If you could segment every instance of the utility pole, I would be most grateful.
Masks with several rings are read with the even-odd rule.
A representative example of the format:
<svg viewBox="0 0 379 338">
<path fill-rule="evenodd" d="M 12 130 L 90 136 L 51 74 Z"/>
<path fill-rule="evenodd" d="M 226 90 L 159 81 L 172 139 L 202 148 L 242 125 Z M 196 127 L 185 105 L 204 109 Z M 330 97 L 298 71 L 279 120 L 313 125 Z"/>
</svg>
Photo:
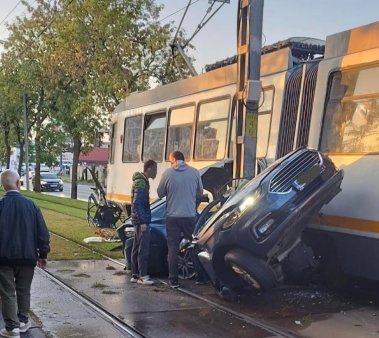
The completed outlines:
<svg viewBox="0 0 379 338">
<path fill-rule="evenodd" d="M 264 0 L 238 0 L 238 21 L 237 38 L 238 48 L 237 52 L 238 56 L 237 99 L 237 114 L 236 118 L 237 122 L 236 134 L 237 138 L 236 143 L 236 159 L 234 165 L 234 177 L 240 177 L 251 178 L 255 176 L 258 121 L 258 113 L 261 88 L 260 75 L 261 59 L 262 37 L 263 9 Z"/>
<path fill-rule="evenodd" d="M 28 97 L 27 99 L 27 94 L 23 93 L 23 109 L 24 129 L 25 149 L 25 175 L 26 189 L 29 190 L 29 150 L 28 129 L 28 112 L 27 103 Z"/>
</svg>

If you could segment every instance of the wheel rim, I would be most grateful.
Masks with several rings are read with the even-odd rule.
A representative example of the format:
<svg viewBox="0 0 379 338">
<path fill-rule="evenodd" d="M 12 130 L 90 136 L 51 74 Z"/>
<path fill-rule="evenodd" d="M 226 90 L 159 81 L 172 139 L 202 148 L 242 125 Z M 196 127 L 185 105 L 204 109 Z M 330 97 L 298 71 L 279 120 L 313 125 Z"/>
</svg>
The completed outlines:
<svg viewBox="0 0 379 338">
<path fill-rule="evenodd" d="M 190 279 L 194 277 L 196 272 L 195 269 L 191 254 L 188 250 L 186 252 L 178 254 L 178 275 L 180 279 Z"/>
<path fill-rule="evenodd" d="M 233 271 L 256 290 L 261 290 L 261 286 L 260 283 L 245 270 L 242 268 L 234 264 L 230 267 L 232 267 Z"/>
</svg>

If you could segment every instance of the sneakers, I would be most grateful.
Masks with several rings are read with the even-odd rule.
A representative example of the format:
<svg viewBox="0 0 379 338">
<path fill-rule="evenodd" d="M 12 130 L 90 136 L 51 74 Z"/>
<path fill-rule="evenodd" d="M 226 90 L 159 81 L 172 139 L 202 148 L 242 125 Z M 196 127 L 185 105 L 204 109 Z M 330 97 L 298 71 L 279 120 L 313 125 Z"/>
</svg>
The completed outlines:
<svg viewBox="0 0 379 338">
<path fill-rule="evenodd" d="M 139 279 L 139 277 L 135 275 L 134 274 L 130 280 L 131 283 L 137 283 L 137 282 Z"/>
<path fill-rule="evenodd" d="M 168 284 L 169 286 L 176 289 L 177 288 L 179 288 L 180 284 L 179 286 L 178 280 L 174 279 L 169 279 Z"/>
<path fill-rule="evenodd" d="M 19 328 L 15 328 L 12 330 L 8 330 L 5 328 L 4 328 L 0 330 L 0 336 L 5 337 L 20 337 L 20 330 Z"/>
<path fill-rule="evenodd" d="M 137 281 L 138 284 L 145 285 L 153 285 L 154 283 L 154 281 L 150 279 L 151 278 L 147 275 L 145 276 L 141 276 Z"/>
<path fill-rule="evenodd" d="M 24 333 L 28 331 L 30 329 L 31 325 L 31 323 L 29 319 L 28 320 L 26 323 L 20 322 L 20 330 L 19 328 L 20 333 Z"/>
</svg>

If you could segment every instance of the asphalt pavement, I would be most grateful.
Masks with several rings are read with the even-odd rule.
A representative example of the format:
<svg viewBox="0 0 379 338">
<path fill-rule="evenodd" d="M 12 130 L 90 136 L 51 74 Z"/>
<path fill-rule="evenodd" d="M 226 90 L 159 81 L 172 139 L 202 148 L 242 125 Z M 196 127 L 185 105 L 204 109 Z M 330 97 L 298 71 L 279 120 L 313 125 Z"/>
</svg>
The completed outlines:
<svg viewBox="0 0 379 338">
<path fill-rule="evenodd" d="M 77 194 L 78 198 L 78 200 L 87 201 L 89 196 L 92 192 L 91 187 L 94 187 L 94 185 L 82 184 L 78 184 Z M 60 197 L 65 197 L 70 198 L 71 196 L 71 183 L 68 183 L 64 182 L 64 187 L 62 192 L 57 191 L 47 192 L 42 192 L 45 194 Z M 30 179 L 30 190 L 32 190 L 32 184 Z M 25 184 L 24 184 L 22 188 L 24 190 L 26 189 Z"/>
</svg>

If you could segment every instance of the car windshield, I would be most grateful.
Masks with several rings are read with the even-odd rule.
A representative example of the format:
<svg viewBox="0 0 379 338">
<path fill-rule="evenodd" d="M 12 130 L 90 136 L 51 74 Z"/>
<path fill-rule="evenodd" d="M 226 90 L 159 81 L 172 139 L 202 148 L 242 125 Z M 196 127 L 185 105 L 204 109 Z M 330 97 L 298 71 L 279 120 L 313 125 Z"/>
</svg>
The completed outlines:
<svg viewBox="0 0 379 338">
<path fill-rule="evenodd" d="M 57 175 L 53 173 L 49 173 L 45 174 L 46 173 L 42 174 L 41 175 L 41 179 L 58 179 Z"/>
</svg>

